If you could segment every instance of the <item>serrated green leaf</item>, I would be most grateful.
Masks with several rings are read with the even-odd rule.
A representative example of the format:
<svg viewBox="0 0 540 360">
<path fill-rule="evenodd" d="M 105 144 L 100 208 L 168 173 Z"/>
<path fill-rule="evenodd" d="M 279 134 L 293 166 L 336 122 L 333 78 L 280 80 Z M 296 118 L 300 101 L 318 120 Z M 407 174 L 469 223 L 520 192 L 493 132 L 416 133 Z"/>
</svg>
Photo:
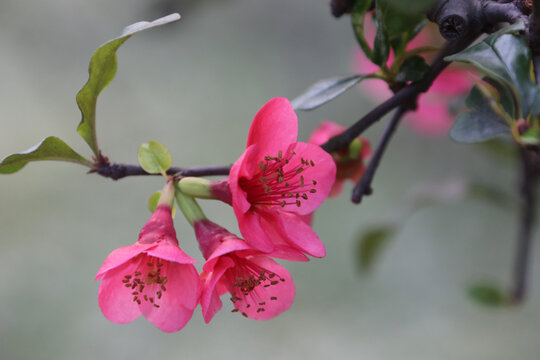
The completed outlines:
<svg viewBox="0 0 540 360">
<path fill-rule="evenodd" d="M 395 78 L 395 81 L 402 82 L 413 82 L 421 80 L 426 74 L 430 70 L 430 66 L 426 63 L 425 59 L 419 56 L 412 56 L 404 61 L 400 68 L 398 73 Z"/>
<path fill-rule="evenodd" d="M 154 192 L 149 198 L 147 204 L 148 208 L 151 213 L 155 212 L 160 197 L 162 192 L 161 190 Z M 176 209 L 174 203 L 171 206 L 171 215 L 174 219 L 176 213 Z"/>
<path fill-rule="evenodd" d="M 98 48 L 91 58 L 89 66 L 89 79 L 77 95 L 76 100 L 82 115 L 82 119 L 78 126 L 77 130 L 80 135 L 88 144 L 96 156 L 99 156 L 99 148 L 97 143 L 95 117 L 97 98 L 100 93 L 112 80 L 116 73 L 117 67 L 116 52 L 121 45 L 128 39 L 136 33 L 148 29 L 166 24 L 180 19 L 180 14 L 172 14 L 150 22 L 143 21 L 128 26 L 123 31 L 121 36 L 110 41 Z"/>
<path fill-rule="evenodd" d="M 450 136 L 454 141 L 464 143 L 474 143 L 484 141 L 505 133 L 510 133 L 510 129 L 505 119 L 493 111 L 493 110 L 478 88 L 474 86 L 468 96 L 466 102 L 472 111 L 464 112 L 458 116 L 450 132 Z"/>
<path fill-rule="evenodd" d="M 333 77 L 320 80 L 311 86 L 303 93 L 292 101 L 292 105 L 295 110 L 312 110 L 330 101 L 338 96 L 364 79 L 373 77 L 373 75 L 352 75 L 354 76 Z"/>
<path fill-rule="evenodd" d="M 520 118 L 529 114 L 531 110 L 540 112 L 540 107 L 534 103 L 540 98 L 538 87 L 531 78 L 531 55 L 527 40 L 522 36 L 514 34 L 524 29 L 524 25 L 520 22 L 502 29 L 486 38 L 481 42 L 457 54 L 444 58 L 448 61 L 457 61 L 469 64 L 496 81 L 507 87 L 511 91 L 516 107 L 521 112 L 513 117 Z"/>
<path fill-rule="evenodd" d="M 508 304 L 507 298 L 501 290 L 497 286 L 490 284 L 477 284 L 469 287 L 468 292 L 469 297 L 477 303 L 481 305 L 495 307 L 503 306 Z"/>
<path fill-rule="evenodd" d="M 359 269 L 364 272 L 368 271 L 372 269 L 376 261 L 380 256 L 384 248 L 392 236 L 395 232 L 395 227 L 388 225 L 379 225 L 371 228 L 363 232 L 358 239 L 358 245 L 357 260 Z"/>
<path fill-rule="evenodd" d="M 20 170 L 29 162 L 36 161 L 51 160 L 71 162 L 83 165 L 88 167 L 92 167 L 92 163 L 74 151 L 64 142 L 59 138 L 51 136 L 46 138 L 36 145 L 22 152 L 10 155 L 0 161 L 0 174 L 9 174 L 14 173 Z"/>
<path fill-rule="evenodd" d="M 164 174 L 170 168 L 172 164 L 172 158 L 169 152 L 165 146 L 160 143 L 156 141 L 150 141 L 143 144 L 139 147 L 138 153 L 138 157 L 139 163 L 143 169 L 147 172 L 151 174 L 155 174 L 160 173 Z"/>
</svg>

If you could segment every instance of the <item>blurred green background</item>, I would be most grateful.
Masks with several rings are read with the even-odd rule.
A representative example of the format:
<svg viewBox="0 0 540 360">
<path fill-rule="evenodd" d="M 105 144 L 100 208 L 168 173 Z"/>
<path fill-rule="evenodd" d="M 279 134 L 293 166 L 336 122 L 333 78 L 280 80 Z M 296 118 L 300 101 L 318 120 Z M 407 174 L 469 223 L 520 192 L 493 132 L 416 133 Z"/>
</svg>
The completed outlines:
<svg viewBox="0 0 540 360">
<path fill-rule="evenodd" d="M 516 163 L 491 156 L 475 146 L 456 145 L 447 139 L 423 138 L 403 125 L 389 149 L 374 183 L 375 194 L 356 207 L 348 201 L 350 184 L 341 198 L 327 201 L 316 214 L 314 227 L 328 248 L 326 259 L 286 264 L 296 282 L 297 296 L 291 310 L 272 320 L 258 323 L 230 313 L 228 301 L 208 326 L 204 323 L 198 307 L 190 323 L 177 334 L 163 334 L 142 318 L 127 326 L 110 323 L 99 313 L 95 274 L 110 250 L 133 243 L 149 214 L 145 204 L 149 195 L 164 184 L 158 177 L 130 178 L 116 182 L 86 173 L 85 168 L 65 163 L 32 163 L 17 174 L 0 176 L 0 359 L 211 359 L 404 359 L 538 359 L 540 344 L 540 251 L 536 245 L 531 290 L 527 303 L 521 308 L 484 308 L 470 301 L 465 289 L 477 280 L 492 280 L 508 287 L 517 225 L 515 207 L 502 208 L 471 198 L 428 207 L 411 215 L 384 252 L 370 275 L 360 275 L 356 267 L 356 237 L 367 226 L 384 222 L 414 186 L 451 179 L 474 179 L 511 193 L 516 186 Z M 332 19 L 326 0 L 216 0 L 212 1 L 118 0 L 3 0 L 0 4 L 0 157 L 28 148 L 49 134 L 59 136 L 85 156 L 91 153 L 75 130 L 80 118 L 74 96 L 86 80 L 89 57 L 99 45 L 120 34 L 123 27 L 140 20 L 151 20 L 177 10 L 184 16 L 180 22 L 136 35 L 119 50 L 117 79 L 101 94 L 98 106 L 98 133 L 102 151 L 114 161 L 134 163 L 139 144 L 152 139 L 167 145 L 177 166 L 230 164 L 242 153 L 250 123 L 257 110 L 273 96 L 293 98 L 319 78 L 352 73 L 351 56 L 355 45 L 348 18 Z M 349 125 L 373 106 L 355 89 L 316 111 L 299 114 L 301 137 L 305 140 L 321 120 L 328 119 Z M 175 219 L 182 249 L 201 261 L 192 231 L 180 215 Z M 231 208 L 206 201 L 203 206 L 213 220 L 237 231 Z M 365 134 L 375 143 L 383 128 L 379 124 Z"/>
</svg>

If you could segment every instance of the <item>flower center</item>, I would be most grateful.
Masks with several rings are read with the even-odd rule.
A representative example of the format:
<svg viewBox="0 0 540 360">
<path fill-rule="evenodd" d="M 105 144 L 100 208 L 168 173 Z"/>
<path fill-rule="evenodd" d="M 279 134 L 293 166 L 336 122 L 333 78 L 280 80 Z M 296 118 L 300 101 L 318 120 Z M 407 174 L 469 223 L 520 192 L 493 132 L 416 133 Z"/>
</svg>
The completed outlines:
<svg viewBox="0 0 540 360">
<path fill-rule="evenodd" d="M 140 305 L 144 302 L 149 302 L 154 308 L 160 308 L 159 301 L 167 290 L 166 285 L 168 280 L 166 275 L 161 274 L 166 272 L 167 262 L 162 262 L 160 259 L 144 254 L 139 255 L 141 258 L 139 264 L 133 273 L 125 275 L 122 282 L 126 288 L 131 288 L 132 301 L 133 301 Z"/>
<path fill-rule="evenodd" d="M 235 255 L 230 255 L 237 266 L 226 272 L 225 276 L 227 287 L 231 294 L 230 300 L 236 308 L 231 312 L 239 312 L 238 303 L 243 304 L 246 309 L 256 307 L 256 313 L 264 312 L 267 305 L 266 300 L 276 301 L 278 298 L 275 296 L 269 296 L 266 290 L 270 287 L 277 285 L 287 280 L 275 273 L 267 270 L 247 259 L 239 257 Z M 249 317 L 246 312 L 240 313 L 245 317 Z"/>
<path fill-rule="evenodd" d="M 241 179 L 240 186 L 248 193 L 248 200 L 251 204 L 267 206 L 279 206 L 284 207 L 288 205 L 294 205 L 300 208 L 303 201 L 307 201 L 310 195 L 317 192 L 317 181 L 314 179 L 306 180 L 303 172 L 311 167 L 317 166 L 313 160 L 299 157 L 294 150 L 288 151 L 284 157 L 282 150 L 279 150 L 277 156 L 266 155 L 259 163 L 259 173 L 251 179 Z"/>
</svg>

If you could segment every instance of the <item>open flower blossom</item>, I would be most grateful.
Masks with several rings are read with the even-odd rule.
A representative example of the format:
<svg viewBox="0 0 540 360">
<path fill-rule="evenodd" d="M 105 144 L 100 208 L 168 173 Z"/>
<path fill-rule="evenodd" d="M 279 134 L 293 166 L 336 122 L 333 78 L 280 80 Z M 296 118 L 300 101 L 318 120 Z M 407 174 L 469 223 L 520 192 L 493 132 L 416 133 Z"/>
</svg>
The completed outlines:
<svg viewBox="0 0 540 360">
<path fill-rule="evenodd" d="M 179 247 L 171 215 L 170 200 L 168 204 L 160 204 L 140 232 L 139 239 L 135 244 L 114 250 L 106 259 L 96 275 L 96 280 L 101 280 L 98 295 L 99 305 L 104 316 L 110 321 L 121 324 L 132 322 L 142 314 L 149 321 L 161 330 L 167 332 L 174 332 L 183 328 L 190 319 L 198 303 L 200 292 L 200 282 L 198 274 L 194 266 L 195 261 L 183 252 Z"/>
<path fill-rule="evenodd" d="M 343 186 L 345 180 L 349 179 L 356 183 L 360 180 L 366 169 L 364 162 L 366 158 L 370 157 L 372 153 L 370 144 L 368 140 L 362 137 L 358 137 L 347 149 L 337 152 L 333 155 L 337 166 L 336 179 L 329 195 L 331 197 L 337 196 L 341 193 Z M 316 145 L 321 145 L 327 142 L 329 139 L 342 133 L 346 128 L 336 123 L 328 121 L 323 121 L 312 133 L 310 137 L 309 142 Z"/>
<path fill-rule="evenodd" d="M 255 116 L 249 132 L 246 151 L 232 166 L 229 177 L 232 205 L 239 224 L 240 231 L 247 242 L 256 249 L 289 260 L 308 260 L 303 253 L 322 258 L 325 254 L 325 248 L 315 232 L 302 220 L 301 216 L 311 213 L 322 204 L 328 195 L 335 180 L 336 168 L 333 157 L 316 145 L 297 141 L 298 123 L 296 115 L 289 101 L 284 98 L 273 98 Z"/>
<path fill-rule="evenodd" d="M 455 116 L 449 111 L 449 103 L 455 98 L 466 94 L 470 89 L 472 85 L 465 70 L 457 66 L 451 65 L 436 78 L 428 92 L 421 94 L 418 99 L 416 111 L 406 113 L 404 120 L 418 133 L 429 136 L 439 136 L 448 132 L 454 122 Z M 383 101 L 392 96 L 392 92 L 384 81 L 377 79 L 367 79 L 358 85 L 373 101 Z M 378 71 L 379 67 L 371 62 L 359 48 L 354 52 L 354 71 L 361 73 L 372 73 Z M 422 46 L 436 44 L 437 40 L 432 33 L 431 28 L 425 27 L 407 46 L 407 51 Z M 372 46 L 375 35 L 375 28 L 371 20 L 371 14 L 366 14 L 365 33 Z M 394 60 L 394 55 L 391 49 L 387 65 L 391 65 Z"/>
<path fill-rule="evenodd" d="M 230 293 L 230 299 L 234 306 L 233 312 L 238 312 L 245 317 L 257 320 L 266 320 L 274 317 L 289 309 L 295 298 L 295 288 L 291 277 L 287 270 L 273 260 L 266 254 L 254 249 L 247 242 L 207 219 L 194 222 L 194 228 L 201 250 L 206 261 L 201 274 L 202 284 L 202 291 L 200 301 L 204 319 L 207 324 L 222 307 L 220 296 L 226 293 Z"/>
</svg>

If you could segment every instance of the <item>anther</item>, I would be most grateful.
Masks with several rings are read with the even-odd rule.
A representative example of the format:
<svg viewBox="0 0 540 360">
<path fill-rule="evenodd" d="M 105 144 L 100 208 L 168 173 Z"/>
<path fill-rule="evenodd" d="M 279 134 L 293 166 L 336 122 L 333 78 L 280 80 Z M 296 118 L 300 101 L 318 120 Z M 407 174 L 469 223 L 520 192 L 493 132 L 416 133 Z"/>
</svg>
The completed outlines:
<svg viewBox="0 0 540 360">
<path fill-rule="evenodd" d="M 315 165 L 315 164 L 313 160 L 310 160 L 310 164 L 313 168 Z"/>
<path fill-rule="evenodd" d="M 302 173 L 304 169 L 302 168 L 300 168 L 296 170 L 296 174 L 298 174 Z"/>
<path fill-rule="evenodd" d="M 242 316 L 243 316 L 247 318 L 249 316 L 244 312 L 242 312 Z"/>
<path fill-rule="evenodd" d="M 235 313 L 239 311 L 239 310 L 235 308 L 236 309 L 231 310 L 232 313 Z"/>
<path fill-rule="evenodd" d="M 269 300 L 273 300 L 273 301 L 277 300 L 277 297 L 273 296 L 269 298 L 271 299 Z"/>
<path fill-rule="evenodd" d="M 309 193 L 310 192 L 311 193 L 315 193 L 318 191 L 315 189 L 310 189 Z"/>
<path fill-rule="evenodd" d="M 156 304 L 155 304 L 153 305 L 155 308 L 159 308 L 161 306 Z"/>
<path fill-rule="evenodd" d="M 312 180 L 313 185 L 317 185 L 317 181 L 316 180 Z"/>
<path fill-rule="evenodd" d="M 303 195 L 302 193 L 302 198 L 306 200 L 308 200 L 308 195 L 304 193 Z"/>
<path fill-rule="evenodd" d="M 296 200 L 296 203 L 297 207 L 301 207 L 301 201 L 300 200 Z"/>
</svg>

